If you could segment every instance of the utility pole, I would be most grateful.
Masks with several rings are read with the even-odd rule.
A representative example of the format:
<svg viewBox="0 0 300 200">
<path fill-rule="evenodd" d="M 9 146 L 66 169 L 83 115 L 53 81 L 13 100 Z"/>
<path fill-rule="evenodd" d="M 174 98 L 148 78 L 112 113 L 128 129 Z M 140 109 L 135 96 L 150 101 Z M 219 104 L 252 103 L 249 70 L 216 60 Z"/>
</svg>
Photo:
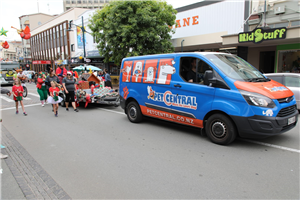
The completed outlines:
<svg viewBox="0 0 300 200">
<path fill-rule="evenodd" d="M 39 14 L 39 1 L 37 0 L 37 4 L 38 12 Z"/>
</svg>

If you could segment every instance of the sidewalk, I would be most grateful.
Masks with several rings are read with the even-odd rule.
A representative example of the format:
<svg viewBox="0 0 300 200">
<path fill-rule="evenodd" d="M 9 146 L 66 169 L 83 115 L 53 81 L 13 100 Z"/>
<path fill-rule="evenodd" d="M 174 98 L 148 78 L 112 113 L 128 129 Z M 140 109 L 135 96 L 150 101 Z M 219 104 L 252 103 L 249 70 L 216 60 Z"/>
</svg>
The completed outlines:
<svg viewBox="0 0 300 200">
<path fill-rule="evenodd" d="M 3 170 L 1 176 L 1 199 L 5 200 L 8 199 L 19 199 L 21 200 L 26 199 L 22 191 L 11 172 L 4 160 L 2 158 L 1 163 L 1 169 Z"/>
<path fill-rule="evenodd" d="M 5 149 L 1 149 L 1 153 L 5 154 L 9 156 L 7 159 L 1 160 L 3 172 L 2 176 L 1 174 L 2 190 L 1 199 L 71 199 L 70 197 L 34 159 L 20 144 L 9 132 L 1 123 L 2 140 L 1 144 L 7 147 Z"/>
</svg>

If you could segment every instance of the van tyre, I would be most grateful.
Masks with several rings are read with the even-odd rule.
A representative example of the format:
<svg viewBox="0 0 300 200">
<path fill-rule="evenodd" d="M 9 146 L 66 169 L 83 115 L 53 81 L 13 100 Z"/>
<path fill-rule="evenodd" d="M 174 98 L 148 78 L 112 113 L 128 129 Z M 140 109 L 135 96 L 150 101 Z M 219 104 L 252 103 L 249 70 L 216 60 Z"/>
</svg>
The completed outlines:
<svg viewBox="0 0 300 200">
<path fill-rule="evenodd" d="M 135 101 L 131 101 L 130 104 L 129 102 L 126 108 L 127 108 L 127 116 L 130 121 L 134 123 L 136 123 L 141 122 L 143 117 L 139 106 Z"/>
<path fill-rule="evenodd" d="M 226 116 L 222 114 L 215 114 L 211 116 L 210 116 L 207 121 L 205 125 L 205 131 L 210 140 L 214 143 L 223 145 L 227 145 L 231 143 L 235 140 L 237 133 L 234 123 Z"/>
</svg>

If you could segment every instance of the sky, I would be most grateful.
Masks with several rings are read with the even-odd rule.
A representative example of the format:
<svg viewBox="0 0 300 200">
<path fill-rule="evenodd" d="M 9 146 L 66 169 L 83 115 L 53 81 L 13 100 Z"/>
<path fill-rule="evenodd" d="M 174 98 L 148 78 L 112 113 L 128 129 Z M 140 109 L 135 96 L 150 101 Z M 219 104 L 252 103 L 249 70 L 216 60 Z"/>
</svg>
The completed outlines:
<svg viewBox="0 0 300 200">
<path fill-rule="evenodd" d="M 9 41 L 15 40 L 20 41 L 21 39 L 16 30 L 11 28 L 11 26 L 18 28 L 20 28 L 19 21 L 19 17 L 23 15 L 32 14 L 40 12 L 52 15 L 57 14 L 61 14 L 63 11 L 63 0 L 0 0 L 0 29 L 4 28 L 4 30 L 7 30 L 7 36 L 0 36 L 0 40 L 4 40 Z M 202 0 L 164 0 L 169 4 L 176 8 L 192 4 L 197 2 L 204 1 Z"/>
</svg>

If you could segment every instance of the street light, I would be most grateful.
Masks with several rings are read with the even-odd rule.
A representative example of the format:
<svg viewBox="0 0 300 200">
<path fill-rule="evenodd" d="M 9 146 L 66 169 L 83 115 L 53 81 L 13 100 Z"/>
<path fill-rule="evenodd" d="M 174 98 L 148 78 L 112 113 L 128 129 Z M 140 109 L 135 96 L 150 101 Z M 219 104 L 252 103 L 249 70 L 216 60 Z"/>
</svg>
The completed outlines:
<svg viewBox="0 0 300 200">
<path fill-rule="evenodd" d="M 82 26 L 78 26 L 78 25 L 72 23 L 72 21 L 69 22 L 69 29 L 66 30 L 69 31 L 74 31 L 71 29 L 72 25 L 73 25 L 80 28 L 83 34 L 83 42 L 84 58 L 84 65 L 86 65 L 86 57 L 85 42 L 85 32 L 89 33 L 90 34 L 92 33 L 87 32 L 84 27 L 84 19 L 82 15 Z"/>
</svg>

